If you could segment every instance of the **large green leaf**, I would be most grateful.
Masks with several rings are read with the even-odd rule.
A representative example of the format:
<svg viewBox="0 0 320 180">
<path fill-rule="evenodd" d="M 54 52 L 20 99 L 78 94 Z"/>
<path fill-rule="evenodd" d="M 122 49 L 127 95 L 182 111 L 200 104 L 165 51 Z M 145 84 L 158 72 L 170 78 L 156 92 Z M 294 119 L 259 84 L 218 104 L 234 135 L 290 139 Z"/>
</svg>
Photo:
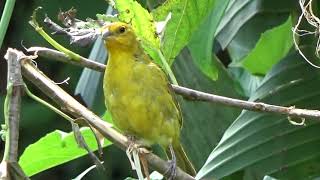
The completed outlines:
<svg viewBox="0 0 320 180">
<path fill-rule="evenodd" d="M 289 17 L 287 21 L 283 24 L 279 26 L 267 31 L 261 35 L 261 37 L 256 46 L 241 62 L 242 66 L 246 69 L 252 74 L 265 75 L 272 67 L 276 63 L 286 56 L 293 44 L 293 41 L 291 32 L 292 26 L 291 17 Z"/>
<path fill-rule="evenodd" d="M 147 53 L 151 56 L 153 60 L 159 64 L 161 64 L 161 62 L 158 56 L 157 50 L 160 49 L 160 40 L 156 34 L 156 30 L 154 20 L 151 14 L 138 3 L 137 1 L 133 0 L 115 0 L 115 8 L 118 10 L 119 14 L 119 19 L 127 23 L 130 23 L 135 32 L 137 36 L 141 41 L 143 47 Z"/>
<path fill-rule="evenodd" d="M 251 74 L 242 68 L 234 67 L 229 67 L 228 69 L 232 74 L 235 81 L 237 81 L 236 84 L 237 84 L 239 88 L 237 89 L 240 94 L 246 97 L 250 97 L 260 85 L 263 78 L 264 77 L 256 76 L 255 76 Z"/>
<path fill-rule="evenodd" d="M 227 10 L 225 15 L 221 21 L 217 30 L 216 34 L 217 38 L 221 45 L 224 50 L 231 41 L 243 25 L 248 21 L 254 16 L 259 13 L 277 13 L 290 12 L 297 2 L 290 0 L 284 0 L 280 1 L 274 0 L 234 0 L 229 2 L 230 4 Z"/>
<path fill-rule="evenodd" d="M 204 178 L 222 178 L 244 168 L 258 179 L 262 179 L 264 175 L 270 175 L 277 178 L 294 179 L 306 179 L 311 178 L 320 174 L 320 155 L 319 151 L 320 143 L 320 137 L 318 134 L 320 124 L 308 119 L 306 126 L 295 126 L 289 123 L 287 117 L 268 113 L 262 113 L 256 112 L 244 111 L 227 130 L 216 148 L 212 151 L 205 164 L 197 175 L 197 179 Z M 273 68 L 271 72 L 266 76 L 262 84 L 256 91 L 250 99 L 252 101 L 259 101 L 274 104 L 289 106 L 295 105 L 296 107 L 303 108 L 316 109 L 320 107 L 320 94 L 318 90 L 320 81 L 320 71 L 306 64 L 300 56 L 296 53 L 286 58 Z M 302 119 L 296 119 L 298 122 Z"/>
<path fill-rule="evenodd" d="M 261 35 L 261 33 L 265 31 L 281 24 L 288 18 L 288 12 L 282 13 L 264 13 L 258 14 L 253 17 L 239 30 L 230 43 L 227 48 L 233 65 L 240 62 L 255 46 Z M 239 83 L 241 87 L 240 92 L 249 98 L 260 84 L 262 77 L 252 75 L 241 67 L 233 67 L 229 66 L 228 70 L 233 74 L 233 78 Z"/>
<path fill-rule="evenodd" d="M 214 63 L 212 58 L 213 56 L 212 51 L 214 39 L 215 32 L 222 16 L 230 0 L 217 0 L 214 5 L 214 8 L 203 24 L 199 27 L 197 31 L 195 31 L 188 46 L 190 52 L 196 65 L 198 66 L 203 73 L 215 81 L 218 77 L 218 71 Z"/>
<path fill-rule="evenodd" d="M 119 13 L 119 19 L 127 23 L 130 23 L 135 32 L 139 38 L 146 42 L 150 45 L 155 48 L 160 48 L 160 43 L 159 39 L 155 34 L 155 25 L 153 19 L 153 18 L 149 12 L 140 5 L 137 1 L 133 0 L 115 0 L 115 6 Z"/>
<path fill-rule="evenodd" d="M 212 150 L 216 146 L 226 129 L 240 113 L 239 109 L 232 108 L 210 103 L 194 101 L 186 99 L 179 99 L 184 119 L 181 138 L 186 151 L 192 161 L 197 169 L 201 167 Z M 194 64 L 188 51 L 185 49 L 177 58 L 173 65 L 173 69 L 180 85 L 210 93 L 214 93 L 231 97 L 240 98 L 233 87 L 229 85 L 233 83 L 228 73 L 221 63 L 215 62 L 220 73 L 218 81 L 213 81 L 202 73 Z"/>
<path fill-rule="evenodd" d="M 285 12 L 279 13 L 280 12 L 277 12 L 273 13 L 261 13 L 256 15 L 246 22 L 239 30 L 235 35 L 230 43 L 227 48 L 228 51 L 231 57 L 232 64 L 233 63 L 237 63 L 241 61 L 244 57 L 248 55 L 256 45 L 261 36 L 262 33 L 268 30 L 278 26 L 282 24 L 287 20 L 289 16 L 289 12 Z"/>
<path fill-rule="evenodd" d="M 184 46 L 186 46 L 192 35 L 192 34 L 198 27 L 206 18 L 213 8 L 217 0 L 167 0 L 164 4 L 160 6 L 151 13 L 157 21 L 163 21 L 170 12 L 172 13 L 172 18 L 168 23 L 166 27 L 163 41 L 162 50 L 165 57 L 169 62 L 171 64 L 175 58 Z"/>
<path fill-rule="evenodd" d="M 57 130 L 48 134 L 33 144 L 29 145 L 25 150 L 19 159 L 19 163 L 23 170 L 27 176 L 31 176 L 38 173 L 50 168 L 64 163 L 85 155 L 88 153 L 85 150 L 80 148 L 75 141 L 73 133 L 67 133 Z M 97 146 L 95 138 L 93 134 L 89 128 L 82 128 L 81 132 L 86 142 L 91 150 L 93 151 L 97 150 Z M 103 147 L 107 146 L 111 144 L 109 141 L 105 140 Z"/>
</svg>

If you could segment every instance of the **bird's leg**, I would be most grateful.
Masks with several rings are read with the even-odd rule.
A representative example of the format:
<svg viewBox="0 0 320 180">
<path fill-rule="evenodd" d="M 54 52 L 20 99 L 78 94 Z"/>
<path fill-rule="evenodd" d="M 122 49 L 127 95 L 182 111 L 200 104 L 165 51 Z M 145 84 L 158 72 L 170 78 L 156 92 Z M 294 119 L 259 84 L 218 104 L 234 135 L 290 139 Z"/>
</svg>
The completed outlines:
<svg viewBox="0 0 320 180">
<path fill-rule="evenodd" d="M 169 146 L 171 156 L 171 160 L 169 162 L 169 167 L 167 171 L 166 170 L 165 174 L 169 174 L 169 178 L 167 179 L 172 180 L 176 177 L 176 167 L 177 169 L 176 157 L 171 143 Z"/>
<path fill-rule="evenodd" d="M 134 148 L 134 144 L 131 140 L 128 147 L 126 150 L 126 154 L 128 158 L 131 165 L 132 169 L 135 169 L 135 166 L 133 160 L 132 153 Z"/>
<path fill-rule="evenodd" d="M 134 135 L 125 135 L 128 139 L 129 144 L 127 149 L 126 151 L 132 152 L 133 150 L 137 150 L 138 152 L 142 154 L 143 153 L 147 154 L 151 152 L 150 150 L 150 146 L 149 145 L 148 146 L 146 142 L 141 139 L 137 139 Z"/>
<path fill-rule="evenodd" d="M 140 165 L 140 161 L 141 161 L 143 169 L 144 172 L 148 179 L 149 179 L 148 175 L 149 175 L 148 167 L 144 156 L 143 155 L 151 152 L 146 149 L 147 147 L 148 146 L 144 146 L 142 141 L 137 140 L 134 136 L 131 135 L 126 137 L 128 137 L 129 144 L 128 147 L 126 151 L 127 156 L 130 162 L 132 169 L 136 171 L 139 178 L 140 179 L 142 178 L 143 180 L 142 170 Z"/>
</svg>

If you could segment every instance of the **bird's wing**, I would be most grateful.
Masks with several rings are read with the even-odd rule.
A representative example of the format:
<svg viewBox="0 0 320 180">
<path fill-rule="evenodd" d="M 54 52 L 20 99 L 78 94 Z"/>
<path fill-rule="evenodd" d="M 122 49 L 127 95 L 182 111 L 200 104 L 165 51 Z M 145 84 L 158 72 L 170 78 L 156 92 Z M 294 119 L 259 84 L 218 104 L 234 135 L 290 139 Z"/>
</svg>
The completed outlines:
<svg viewBox="0 0 320 180">
<path fill-rule="evenodd" d="M 159 66 L 151 61 L 151 59 L 149 55 L 146 54 L 143 56 L 144 62 L 148 62 L 150 67 L 152 68 L 156 75 L 160 76 L 163 81 L 166 85 L 168 93 L 170 94 L 175 105 L 179 113 L 178 118 L 179 116 L 179 120 L 180 130 L 182 127 L 183 123 L 182 112 L 179 104 L 177 100 L 177 98 L 174 92 L 167 75 L 163 69 Z"/>
</svg>

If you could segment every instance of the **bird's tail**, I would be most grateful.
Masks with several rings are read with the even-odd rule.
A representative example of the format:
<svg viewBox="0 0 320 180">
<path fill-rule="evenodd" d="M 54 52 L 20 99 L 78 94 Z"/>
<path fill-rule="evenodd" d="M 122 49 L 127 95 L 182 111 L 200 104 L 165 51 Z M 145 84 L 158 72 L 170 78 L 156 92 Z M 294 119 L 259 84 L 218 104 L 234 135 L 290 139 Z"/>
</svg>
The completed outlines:
<svg viewBox="0 0 320 180">
<path fill-rule="evenodd" d="M 191 162 L 187 156 L 180 142 L 177 142 L 172 144 L 173 150 L 176 157 L 178 167 L 182 169 L 184 171 L 190 175 L 194 177 L 196 174 L 196 172 Z M 166 153 L 170 158 L 171 156 L 171 154 L 169 146 L 167 149 L 166 147 Z"/>
</svg>

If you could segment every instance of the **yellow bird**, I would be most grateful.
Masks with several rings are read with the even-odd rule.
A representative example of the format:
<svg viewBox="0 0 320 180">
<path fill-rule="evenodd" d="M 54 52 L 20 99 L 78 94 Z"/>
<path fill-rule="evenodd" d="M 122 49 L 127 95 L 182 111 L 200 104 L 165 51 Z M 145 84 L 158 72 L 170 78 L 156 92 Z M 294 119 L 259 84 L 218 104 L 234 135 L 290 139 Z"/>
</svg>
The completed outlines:
<svg viewBox="0 0 320 180">
<path fill-rule="evenodd" d="M 180 143 L 180 132 L 182 125 L 182 116 L 180 110 L 170 86 L 165 73 L 157 65 L 153 63 L 148 55 L 144 51 L 133 30 L 130 25 L 119 22 L 114 22 L 102 28 L 102 33 L 105 44 L 109 54 L 109 57 L 104 76 L 103 86 L 104 90 L 105 102 L 107 108 L 111 114 L 115 125 L 126 134 L 131 135 L 143 141 L 144 145 L 149 146 L 153 144 L 160 144 L 166 151 L 167 155 L 171 155 L 174 162 L 175 158 L 179 167 L 194 177 L 196 173 L 191 163 L 187 157 Z"/>
</svg>

